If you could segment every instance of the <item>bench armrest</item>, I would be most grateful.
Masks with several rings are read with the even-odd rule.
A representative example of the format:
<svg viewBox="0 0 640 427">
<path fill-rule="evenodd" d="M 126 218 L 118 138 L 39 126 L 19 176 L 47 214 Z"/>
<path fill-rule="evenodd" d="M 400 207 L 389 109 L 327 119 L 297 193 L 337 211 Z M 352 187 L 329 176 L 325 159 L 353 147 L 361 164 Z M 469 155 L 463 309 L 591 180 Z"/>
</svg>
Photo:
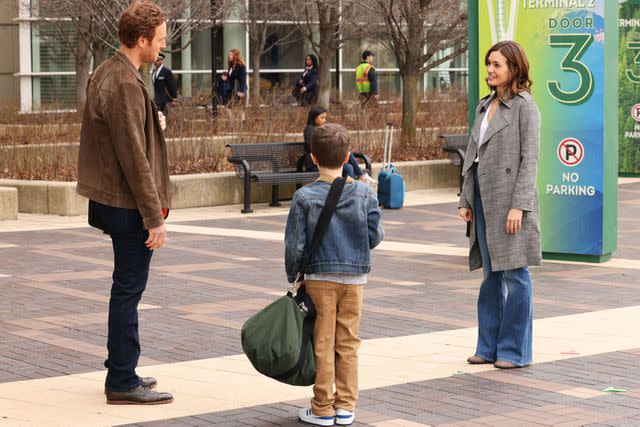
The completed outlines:
<svg viewBox="0 0 640 427">
<path fill-rule="evenodd" d="M 234 157 L 228 157 L 228 161 L 233 164 L 237 164 L 242 166 L 244 170 L 245 177 L 251 177 L 251 168 L 249 162 L 242 158 Z"/>
<path fill-rule="evenodd" d="M 370 177 L 372 173 L 371 159 L 366 155 L 367 154 L 361 153 L 352 152 L 353 156 L 356 158 L 362 159 L 364 161 L 366 170 L 369 175 Z"/>
<path fill-rule="evenodd" d="M 442 147 L 442 152 L 443 151 L 450 154 L 459 156 L 460 161 L 460 165 L 464 164 L 465 159 L 466 155 L 466 150 L 459 147 L 451 146 L 444 146 L 446 147 Z"/>
</svg>

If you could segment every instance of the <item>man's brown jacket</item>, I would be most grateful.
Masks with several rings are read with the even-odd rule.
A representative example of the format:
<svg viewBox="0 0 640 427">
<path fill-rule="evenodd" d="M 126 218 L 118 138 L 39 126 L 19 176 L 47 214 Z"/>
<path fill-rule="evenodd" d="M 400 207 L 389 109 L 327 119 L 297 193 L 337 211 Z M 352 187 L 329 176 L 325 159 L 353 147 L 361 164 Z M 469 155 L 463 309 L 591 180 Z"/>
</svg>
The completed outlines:
<svg viewBox="0 0 640 427">
<path fill-rule="evenodd" d="M 79 154 L 77 192 L 81 195 L 100 203 L 114 207 L 139 209 L 146 229 L 163 225 L 162 208 L 169 208 L 171 200 L 166 144 L 160 126 L 157 111 L 138 72 L 130 60 L 117 50 L 114 56 L 96 69 L 87 86 L 87 99 L 82 123 Z"/>
</svg>

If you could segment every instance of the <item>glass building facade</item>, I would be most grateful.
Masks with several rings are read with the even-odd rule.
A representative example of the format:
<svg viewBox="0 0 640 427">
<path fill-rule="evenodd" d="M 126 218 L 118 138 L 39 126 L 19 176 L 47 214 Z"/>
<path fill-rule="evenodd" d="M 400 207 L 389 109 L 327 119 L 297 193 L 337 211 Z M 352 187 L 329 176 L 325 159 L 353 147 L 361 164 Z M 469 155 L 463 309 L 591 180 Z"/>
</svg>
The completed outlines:
<svg viewBox="0 0 640 427">
<path fill-rule="evenodd" d="M 76 98 L 73 23 L 68 20 L 60 19 L 54 22 L 33 15 L 32 8 L 23 4 L 25 0 L 16 0 L 21 3 L 19 20 L 20 24 L 20 56 L 21 105 L 23 111 L 46 109 L 75 109 Z M 267 45 L 275 44 L 274 48 L 261 56 L 261 87 L 264 95 L 275 89 L 281 93 L 289 92 L 302 71 L 306 55 L 313 52 L 309 43 L 293 23 L 278 21 L 270 25 Z M 355 96 L 355 69 L 359 63 L 361 52 L 368 48 L 376 53 L 375 65 L 378 70 L 381 100 L 390 100 L 400 98 L 402 86 L 394 55 L 377 42 L 365 40 L 349 40 L 337 51 L 332 61 L 332 87 L 336 87 L 336 73 L 339 69 L 340 95 L 344 100 Z M 188 97 L 211 93 L 211 29 L 206 29 L 196 34 L 184 34 L 182 42 L 192 41 L 187 48 L 179 52 L 168 54 L 165 63 L 178 78 L 179 96 Z M 466 53 L 425 73 L 420 82 L 421 96 L 426 98 L 430 91 L 448 90 L 454 88 L 466 91 L 468 84 L 468 67 Z M 215 40 L 217 57 L 215 62 L 222 72 L 228 51 L 232 48 L 239 48 L 245 59 L 249 60 L 249 39 L 245 23 L 240 19 L 224 21 Z M 252 66 L 248 61 L 249 85 L 255 84 L 251 76 Z M 438 53 L 439 58 L 448 55 L 447 51 Z"/>
</svg>

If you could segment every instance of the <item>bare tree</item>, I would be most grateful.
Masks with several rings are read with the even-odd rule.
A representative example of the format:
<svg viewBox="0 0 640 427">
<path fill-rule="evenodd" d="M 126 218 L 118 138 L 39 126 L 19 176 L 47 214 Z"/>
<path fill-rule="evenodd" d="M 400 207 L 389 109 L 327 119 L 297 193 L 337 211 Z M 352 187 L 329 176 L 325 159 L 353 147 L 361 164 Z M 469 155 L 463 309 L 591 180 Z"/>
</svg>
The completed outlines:
<svg viewBox="0 0 640 427">
<path fill-rule="evenodd" d="M 367 22 L 379 23 L 381 25 L 361 25 L 362 32 L 376 38 L 394 54 L 403 84 L 402 104 L 403 108 L 402 121 L 402 143 L 413 144 L 416 140 L 416 126 L 419 79 L 423 73 L 453 59 L 466 51 L 468 46 L 466 2 L 459 0 L 360 0 L 358 7 L 364 12 L 363 16 L 368 16 Z M 446 55 L 436 57 L 436 53 L 447 51 Z"/>
<path fill-rule="evenodd" d="M 33 15 L 53 24 L 62 42 L 66 44 L 76 59 L 76 81 L 77 107 L 79 112 L 83 111 L 86 100 L 85 90 L 88 82 L 92 58 L 94 63 L 94 69 L 114 50 L 119 47 L 118 30 L 118 21 L 121 14 L 130 5 L 130 0 L 49 0 L 41 2 L 33 2 L 21 0 L 34 5 L 31 9 Z M 212 17 L 211 0 L 158 0 L 158 4 L 162 6 L 167 14 L 168 22 L 168 53 L 177 53 L 190 45 L 194 36 L 222 17 L 223 6 L 217 9 L 218 16 Z M 73 31 L 68 27 L 71 21 Z"/>
<path fill-rule="evenodd" d="M 294 30 L 286 31 L 282 34 L 276 29 L 283 27 L 270 25 L 270 21 L 280 18 L 279 12 L 283 9 L 284 0 L 248 0 L 248 8 L 246 12 L 246 22 L 249 39 L 250 50 L 249 54 L 251 67 L 253 71 L 253 84 L 251 87 L 251 98 L 253 102 L 260 103 L 261 57 L 272 50 L 277 46 L 282 47 L 290 44 L 293 40 L 296 33 L 295 28 Z"/>
<path fill-rule="evenodd" d="M 294 22 L 309 42 L 319 61 L 319 81 L 318 104 L 329 109 L 331 87 L 331 63 L 337 49 L 342 46 L 345 40 L 355 37 L 357 33 L 357 28 L 350 24 L 355 23 L 355 0 L 289 0 L 287 7 L 281 15 Z"/>
</svg>

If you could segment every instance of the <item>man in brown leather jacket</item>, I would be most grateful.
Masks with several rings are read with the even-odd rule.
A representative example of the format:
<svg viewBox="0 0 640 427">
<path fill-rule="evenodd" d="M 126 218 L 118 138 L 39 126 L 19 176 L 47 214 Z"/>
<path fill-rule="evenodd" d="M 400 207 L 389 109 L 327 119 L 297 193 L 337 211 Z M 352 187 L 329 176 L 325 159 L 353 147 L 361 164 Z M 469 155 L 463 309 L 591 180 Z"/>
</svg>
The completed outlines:
<svg viewBox="0 0 640 427">
<path fill-rule="evenodd" d="M 152 254 L 165 243 L 164 210 L 170 208 L 170 187 L 166 147 L 162 131 L 165 126 L 164 116 L 159 114 L 148 93 L 138 70 L 143 63 L 153 62 L 166 44 L 166 17 L 161 8 L 150 1 L 135 1 L 123 14 L 118 23 L 118 35 L 122 45 L 115 55 L 95 70 L 87 87 L 87 100 L 82 123 L 80 143 L 77 192 L 89 199 L 89 223 L 111 236 L 114 254 L 114 273 L 109 305 L 107 374 L 105 390 L 108 404 L 151 404 L 170 403 L 173 395 L 152 390 L 156 383 L 154 377 L 140 378 L 136 373 L 140 350 L 137 307 L 146 286 Z"/>
</svg>

